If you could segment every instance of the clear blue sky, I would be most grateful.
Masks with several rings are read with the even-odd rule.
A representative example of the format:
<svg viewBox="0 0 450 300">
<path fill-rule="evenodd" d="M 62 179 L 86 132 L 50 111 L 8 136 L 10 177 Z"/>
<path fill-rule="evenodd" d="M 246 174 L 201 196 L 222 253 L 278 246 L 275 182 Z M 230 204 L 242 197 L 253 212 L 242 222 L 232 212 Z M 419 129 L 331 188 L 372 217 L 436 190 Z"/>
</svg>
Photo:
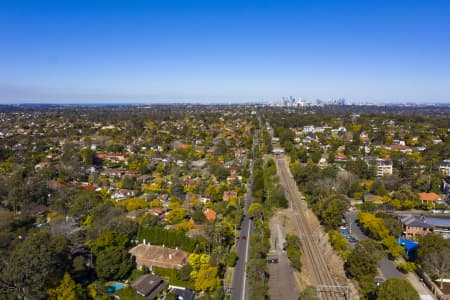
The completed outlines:
<svg viewBox="0 0 450 300">
<path fill-rule="evenodd" d="M 283 1 L 233 1 L 149 0 L 145 1 L 117 0 L 0 1 L 0 103 L 47 102 L 155 102 L 201 101 L 206 102 L 229 101 L 268 100 L 290 95 L 303 97 L 307 99 L 345 97 L 350 100 L 385 101 L 450 101 L 450 1 L 421 0 L 397 1 Z"/>
</svg>

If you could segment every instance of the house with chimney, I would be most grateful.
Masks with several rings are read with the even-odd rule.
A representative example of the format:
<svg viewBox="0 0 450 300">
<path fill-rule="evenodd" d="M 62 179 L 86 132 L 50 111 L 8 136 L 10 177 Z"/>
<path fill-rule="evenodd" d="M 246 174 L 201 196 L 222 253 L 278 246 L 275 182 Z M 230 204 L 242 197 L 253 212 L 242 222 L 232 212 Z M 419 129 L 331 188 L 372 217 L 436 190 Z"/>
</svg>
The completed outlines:
<svg viewBox="0 0 450 300">
<path fill-rule="evenodd" d="M 144 266 L 148 267 L 151 270 L 153 266 L 164 268 L 175 269 L 180 269 L 188 263 L 188 259 L 189 253 L 184 251 L 177 248 L 175 249 L 169 248 L 162 246 L 152 245 L 146 244 L 144 239 L 144 244 L 140 244 L 129 250 L 129 253 L 134 257 L 135 257 L 138 268 L 142 268 Z"/>
<path fill-rule="evenodd" d="M 424 217 L 422 216 L 410 214 L 399 214 L 397 217 L 402 226 L 403 232 L 403 236 L 409 239 L 413 239 L 419 236 L 425 235 L 434 231 L 434 226 L 426 222 Z"/>
</svg>

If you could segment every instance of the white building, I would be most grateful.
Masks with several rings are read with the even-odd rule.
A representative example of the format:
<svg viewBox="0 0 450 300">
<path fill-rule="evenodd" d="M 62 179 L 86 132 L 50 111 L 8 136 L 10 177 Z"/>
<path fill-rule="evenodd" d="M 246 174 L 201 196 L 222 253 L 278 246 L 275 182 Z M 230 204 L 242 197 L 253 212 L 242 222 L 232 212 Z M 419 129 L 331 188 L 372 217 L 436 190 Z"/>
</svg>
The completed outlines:
<svg viewBox="0 0 450 300">
<path fill-rule="evenodd" d="M 393 171 L 393 164 L 391 159 L 389 158 L 379 158 L 376 160 L 377 168 L 377 176 L 379 176 L 392 175 Z"/>
<path fill-rule="evenodd" d="M 447 176 L 450 176 L 450 159 L 448 159 L 443 161 L 442 161 L 440 165 L 440 172 Z"/>
</svg>

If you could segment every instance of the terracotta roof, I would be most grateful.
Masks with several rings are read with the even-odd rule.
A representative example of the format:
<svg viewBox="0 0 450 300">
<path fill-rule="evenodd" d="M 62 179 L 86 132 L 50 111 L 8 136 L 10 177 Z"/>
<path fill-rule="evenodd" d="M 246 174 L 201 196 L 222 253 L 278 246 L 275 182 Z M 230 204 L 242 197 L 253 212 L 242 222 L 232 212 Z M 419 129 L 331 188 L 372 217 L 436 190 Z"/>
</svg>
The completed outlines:
<svg viewBox="0 0 450 300">
<path fill-rule="evenodd" d="M 335 155 L 336 160 L 337 159 L 341 159 L 342 160 L 347 159 L 347 156 L 343 154 L 339 154 L 339 153 Z"/>
<path fill-rule="evenodd" d="M 434 201 L 432 202 L 439 200 L 441 197 L 437 194 L 433 192 L 429 193 L 421 192 L 423 193 L 418 193 L 419 196 L 422 201 Z"/>
<path fill-rule="evenodd" d="M 212 221 L 214 221 L 216 218 L 216 213 L 215 211 L 211 209 L 207 209 L 207 210 L 203 212 L 207 220 Z"/>
<path fill-rule="evenodd" d="M 166 268 L 174 268 L 179 269 L 186 264 L 188 259 L 189 253 L 178 249 L 173 249 L 162 246 L 140 244 L 130 250 L 129 253 L 136 257 L 136 261 L 137 265 L 156 266 Z"/>
<path fill-rule="evenodd" d="M 97 187 L 93 185 L 86 185 L 82 187 L 83 190 L 87 190 L 94 191 L 98 188 Z"/>
</svg>

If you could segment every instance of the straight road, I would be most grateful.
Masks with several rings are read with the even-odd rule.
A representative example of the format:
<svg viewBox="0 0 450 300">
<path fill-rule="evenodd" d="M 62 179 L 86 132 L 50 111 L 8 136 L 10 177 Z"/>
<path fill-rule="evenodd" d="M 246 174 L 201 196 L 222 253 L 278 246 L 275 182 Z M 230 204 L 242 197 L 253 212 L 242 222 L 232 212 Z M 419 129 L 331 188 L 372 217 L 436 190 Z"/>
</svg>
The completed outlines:
<svg viewBox="0 0 450 300">
<path fill-rule="evenodd" d="M 246 274 L 246 264 L 248 260 L 249 244 L 252 228 L 252 220 L 248 217 L 247 210 L 252 201 L 252 187 L 254 178 L 253 175 L 253 165 L 255 148 L 258 142 L 257 134 L 256 132 L 253 138 L 252 153 L 252 157 L 250 165 L 250 179 L 245 196 L 244 211 L 244 216 L 241 224 L 239 238 L 236 249 L 237 249 L 238 259 L 235 266 L 232 280 L 230 300 L 245 300 L 248 296 L 248 288 Z"/>
</svg>

